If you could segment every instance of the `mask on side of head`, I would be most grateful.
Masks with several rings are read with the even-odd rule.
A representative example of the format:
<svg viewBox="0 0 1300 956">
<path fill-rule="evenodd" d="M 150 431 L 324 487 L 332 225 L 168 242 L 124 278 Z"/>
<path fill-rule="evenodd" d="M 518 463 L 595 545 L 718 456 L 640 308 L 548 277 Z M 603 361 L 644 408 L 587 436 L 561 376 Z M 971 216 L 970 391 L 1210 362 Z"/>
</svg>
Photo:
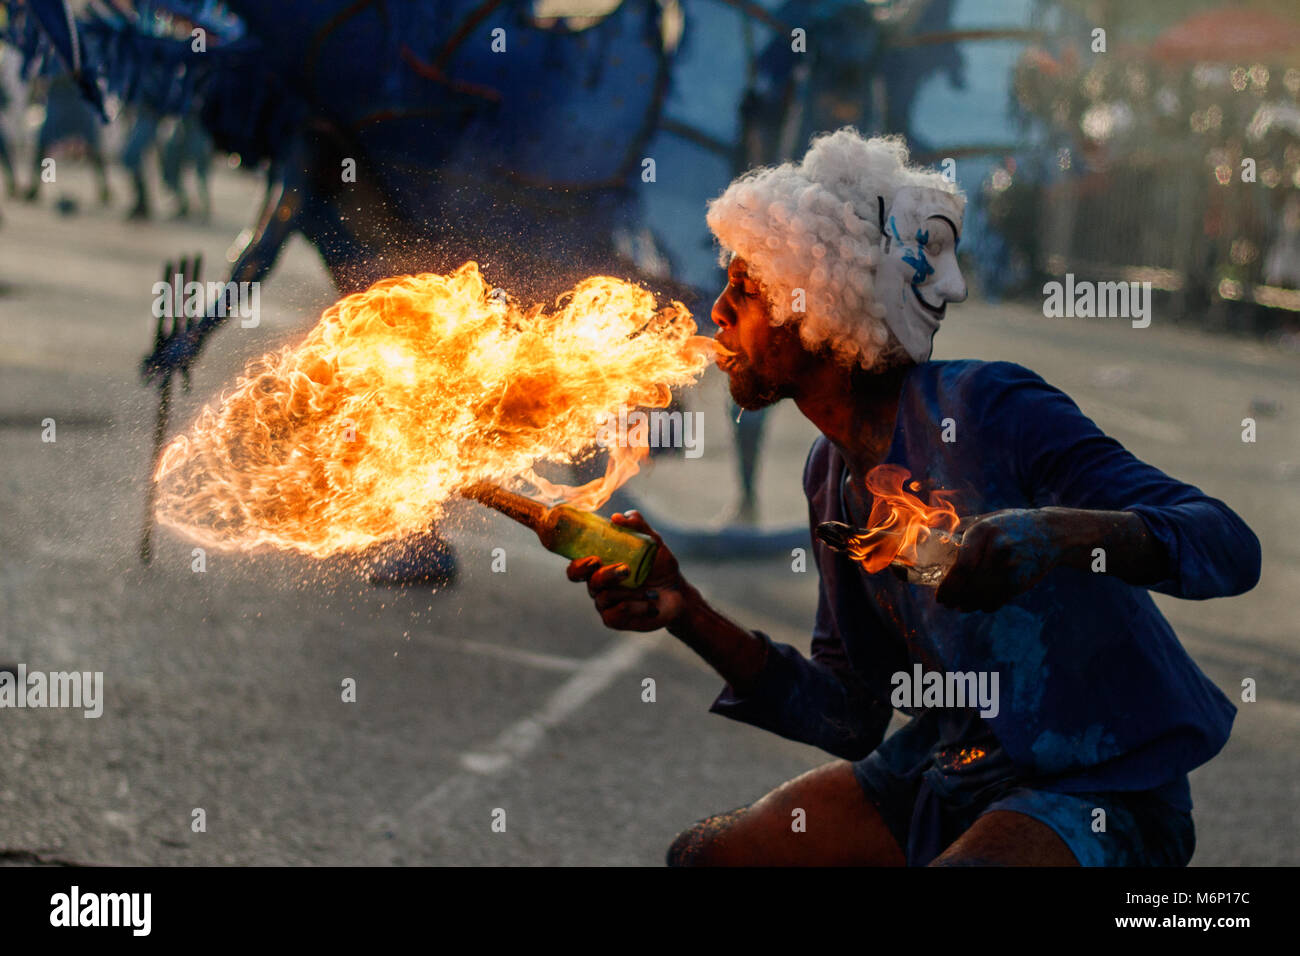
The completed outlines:
<svg viewBox="0 0 1300 956">
<path fill-rule="evenodd" d="M 933 336 L 944 316 L 948 302 L 960 302 L 966 298 L 966 288 L 956 256 L 956 240 L 960 239 L 964 206 L 961 198 L 942 190 L 926 187 L 905 187 L 898 190 L 884 215 L 880 253 L 874 284 L 874 296 L 886 309 L 885 322 L 911 358 L 919 364 L 931 356 Z"/>
</svg>

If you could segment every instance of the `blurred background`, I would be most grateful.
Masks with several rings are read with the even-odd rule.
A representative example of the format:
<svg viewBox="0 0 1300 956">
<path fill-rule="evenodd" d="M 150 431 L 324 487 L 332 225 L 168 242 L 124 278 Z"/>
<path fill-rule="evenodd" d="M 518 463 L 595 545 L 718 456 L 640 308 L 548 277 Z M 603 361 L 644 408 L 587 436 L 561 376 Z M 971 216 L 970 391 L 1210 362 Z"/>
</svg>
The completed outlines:
<svg viewBox="0 0 1300 956">
<path fill-rule="evenodd" d="M 376 589 L 355 561 L 213 554 L 196 574 L 189 543 L 159 531 L 148 568 L 138 546 L 163 381 L 174 435 L 256 355 L 301 337 L 333 300 L 389 274 L 451 268 L 472 257 L 502 286 L 540 301 L 594 271 L 623 275 L 687 302 L 707 334 L 709 305 L 723 283 L 703 209 L 740 170 L 800 156 L 812 134 L 846 125 L 907 136 L 914 159 L 949 170 L 970 197 L 961 251 L 973 298 L 948 314 L 934 357 L 1016 360 L 1042 374 L 1138 456 L 1228 502 L 1260 536 L 1266 557 L 1260 586 L 1239 598 L 1195 604 L 1156 596 L 1190 653 L 1233 701 L 1255 680 L 1225 752 L 1192 775 L 1201 865 L 1299 863 L 1300 713 L 1294 603 L 1300 576 L 1300 16 L 1291 2 L 992 0 L 389 2 L 74 2 L 75 37 L 59 3 L 0 2 L 0 663 L 105 671 L 105 713 L 0 710 L 0 862 L 657 864 L 675 834 L 697 818 L 750 801 L 827 756 L 705 713 L 721 682 L 672 639 L 607 633 L 557 559 L 504 519 L 455 504 L 443 529 L 459 556 L 454 585 Z M 737 419 L 713 370 L 677 404 L 704 417 L 702 458 L 659 453 L 612 505 L 642 507 L 707 595 L 743 623 L 807 650 L 817 579 L 794 551 L 808 545 L 800 473 L 815 430 L 789 405 Z M 161 337 L 149 305 L 164 263 L 201 253 L 207 279 L 261 280 L 261 322 Z M 1153 322 L 1045 317 L 1043 285 L 1071 273 L 1079 280 L 1151 282 Z M 357 702 L 340 701 L 343 679 L 357 680 Z M 507 811 L 506 833 L 491 831 L 493 810 Z M 509 554 L 506 573 L 491 570 L 497 547 Z"/>
</svg>

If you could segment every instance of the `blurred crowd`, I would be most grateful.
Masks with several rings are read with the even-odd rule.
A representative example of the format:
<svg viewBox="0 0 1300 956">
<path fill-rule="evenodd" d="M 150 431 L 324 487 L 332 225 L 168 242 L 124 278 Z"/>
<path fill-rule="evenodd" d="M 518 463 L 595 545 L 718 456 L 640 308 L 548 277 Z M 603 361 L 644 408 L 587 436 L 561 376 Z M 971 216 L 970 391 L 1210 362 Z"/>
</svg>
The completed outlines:
<svg viewBox="0 0 1300 956">
<path fill-rule="evenodd" d="M 1015 65 L 1011 90 L 1023 140 L 1035 146 L 1003 161 L 983 183 L 982 196 L 1001 255 L 988 262 L 1004 294 L 1033 294 L 1046 281 L 1068 272 L 1096 279 L 1149 280 L 1168 300 L 1174 320 L 1263 337 L 1295 351 L 1300 345 L 1300 24 L 1290 18 L 1239 8 L 1206 11 L 1170 27 L 1149 42 L 1121 44 L 1104 54 L 1088 49 L 1085 29 L 1076 30 L 1074 42 L 1028 47 Z"/>
<path fill-rule="evenodd" d="M 69 75 L 39 76 L 28 82 L 20 80 L 14 53 L 0 46 L 0 169 L 7 197 L 35 203 L 46 191 L 55 195 L 55 209 L 64 214 L 74 214 L 79 209 L 79 198 L 59 187 L 58 164 L 69 161 L 86 163 L 94 173 L 97 190 L 94 200 L 106 208 L 116 201 L 107 170 L 112 163 L 120 164 L 131 184 L 123 216 L 129 220 L 145 220 L 157 217 L 209 219 L 211 211 L 209 179 L 214 150 L 212 141 L 194 116 L 161 116 L 144 106 L 113 110 L 109 125 L 102 124 Z"/>
</svg>

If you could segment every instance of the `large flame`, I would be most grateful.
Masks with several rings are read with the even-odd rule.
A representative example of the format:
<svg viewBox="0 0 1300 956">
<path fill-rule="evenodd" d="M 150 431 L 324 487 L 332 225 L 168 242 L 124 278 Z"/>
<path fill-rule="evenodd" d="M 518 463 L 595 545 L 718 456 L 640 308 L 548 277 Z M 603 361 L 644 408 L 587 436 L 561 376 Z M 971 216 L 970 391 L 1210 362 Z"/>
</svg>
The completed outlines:
<svg viewBox="0 0 1300 956">
<path fill-rule="evenodd" d="M 952 535 L 961 520 L 948 497 L 952 492 L 932 491 L 928 505 L 911 492 L 919 489 L 919 483 L 912 481 L 908 470 L 898 465 L 883 464 L 875 467 L 866 475 L 865 484 L 874 498 L 868 522 L 868 530 L 850 536 L 846 543 L 848 554 L 870 573 L 881 571 L 892 563 L 910 567 L 924 566 L 927 562 L 925 546 L 936 532 Z"/>
<path fill-rule="evenodd" d="M 579 488 L 551 485 L 531 470 L 538 461 L 576 461 L 591 453 L 600 422 L 623 407 L 664 407 L 671 399 L 670 388 L 695 382 L 713 356 L 712 340 L 694 335 L 697 326 L 680 302 L 659 309 L 651 292 L 608 276 L 585 279 L 548 311 L 539 305 L 524 310 L 486 282 L 470 261 L 449 275 L 424 274 L 386 279 L 331 306 L 302 343 L 255 359 L 218 403 L 204 408 L 192 428 L 169 444 L 156 468 L 158 521 L 209 547 L 232 549 L 284 548 L 320 557 L 353 550 L 424 529 L 458 488 L 479 480 L 503 481 L 523 477 L 551 499 L 597 508 L 636 470 L 647 449 L 611 446 L 607 475 Z"/>
</svg>

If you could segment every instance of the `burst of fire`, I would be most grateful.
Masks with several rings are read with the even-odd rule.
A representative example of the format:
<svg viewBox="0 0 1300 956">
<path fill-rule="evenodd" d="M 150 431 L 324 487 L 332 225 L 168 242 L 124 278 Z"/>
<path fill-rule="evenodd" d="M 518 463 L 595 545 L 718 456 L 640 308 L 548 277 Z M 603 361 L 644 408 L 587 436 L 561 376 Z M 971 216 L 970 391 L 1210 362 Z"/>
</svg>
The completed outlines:
<svg viewBox="0 0 1300 956">
<path fill-rule="evenodd" d="M 894 563 L 909 567 L 926 566 L 929 562 L 925 546 L 937 532 L 952 534 L 961 520 L 948 497 L 952 494 L 941 490 L 931 492 L 929 505 L 911 492 L 921 488 L 905 468 L 890 463 L 875 466 L 866 476 L 865 483 L 874 498 L 868 522 L 868 530 L 851 535 L 846 541 L 846 551 L 870 573 L 875 573 Z"/>
<path fill-rule="evenodd" d="M 275 547 L 323 557 L 422 530 L 441 515 L 441 505 L 461 487 L 480 480 L 500 482 L 523 477 L 548 498 L 593 510 L 637 470 L 648 449 L 611 446 L 606 476 L 576 488 L 550 484 L 532 470 L 535 462 L 575 462 L 592 453 L 600 423 L 623 407 L 666 407 L 673 388 L 695 382 L 713 356 L 712 340 L 694 334 L 697 326 L 680 302 L 658 309 L 652 292 L 602 275 L 583 280 L 549 311 L 540 305 L 524 309 L 486 282 L 470 261 L 449 275 L 423 274 L 386 279 L 331 306 L 301 344 L 251 360 L 231 390 L 203 409 L 192 428 L 169 444 L 156 469 L 158 521 L 209 547 L 246 550 Z"/>
</svg>

